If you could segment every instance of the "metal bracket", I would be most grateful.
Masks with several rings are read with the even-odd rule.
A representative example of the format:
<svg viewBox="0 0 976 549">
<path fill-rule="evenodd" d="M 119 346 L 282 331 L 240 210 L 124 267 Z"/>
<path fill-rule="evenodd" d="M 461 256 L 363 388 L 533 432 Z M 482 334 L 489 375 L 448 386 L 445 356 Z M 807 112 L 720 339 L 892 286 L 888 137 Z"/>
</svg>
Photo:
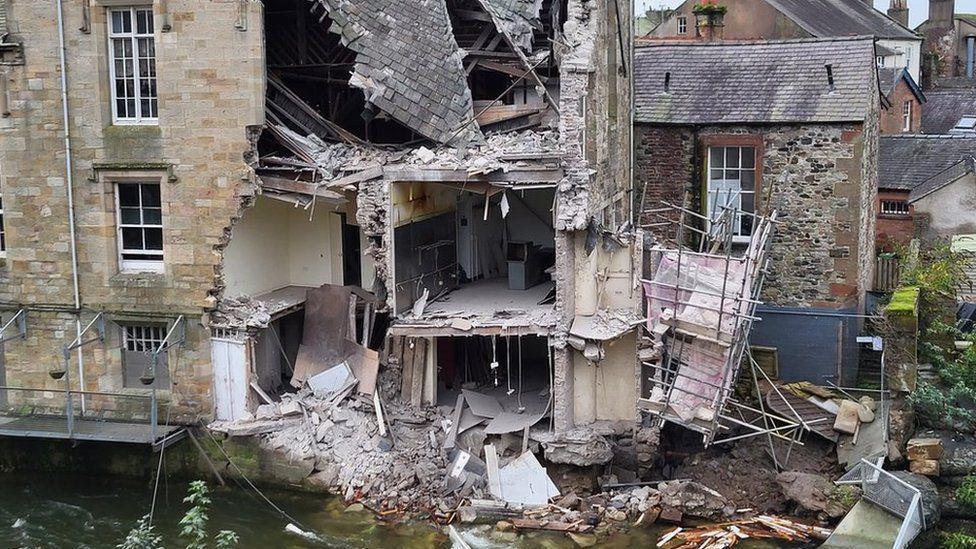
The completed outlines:
<svg viewBox="0 0 976 549">
<path fill-rule="evenodd" d="M 26 309 L 20 309 L 13 317 L 0 328 L 0 344 L 19 338 L 26 340 L 27 328 Z M 4 336 L 4 334 L 8 328 L 16 323 L 17 328 L 17 335 Z"/>
<path fill-rule="evenodd" d="M 151 360 L 147 374 L 154 377 L 160 354 L 167 352 L 172 347 L 177 346 L 184 347 L 186 340 L 186 321 L 184 316 L 180 315 L 175 322 L 157 348 L 150 352 Z"/>
</svg>

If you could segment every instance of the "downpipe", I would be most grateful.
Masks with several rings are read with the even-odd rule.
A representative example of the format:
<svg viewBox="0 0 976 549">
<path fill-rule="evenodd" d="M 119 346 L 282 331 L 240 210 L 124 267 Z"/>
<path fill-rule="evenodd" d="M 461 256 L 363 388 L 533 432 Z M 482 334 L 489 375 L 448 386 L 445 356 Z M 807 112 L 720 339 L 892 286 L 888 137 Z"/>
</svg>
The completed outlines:
<svg viewBox="0 0 976 549">
<path fill-rule="evenodd" d="M 69 229 L 69 240 L 72 270 L 73 300 L 75 314 L 76 336 L 80 339 L 82 331 L 81 322 L 81 305 L 79 281 L 79 273 L 75 224 L 73 186 L 73 167 L 71 149 L 67 81 L 66 52 L 64 28 L 63 0 L 56 0 L 56 16 L 58 32 L 60 76 L 65 159 L 67 201 Z M 79 390 L 84 392 L 84 374 L 83 351 L 80 347 L 77 349 Z M 85 396 L 81 394 L 81 409 L 84 414 L 86 407 Z M 66 365 L 67 370 L 71 365 Z"/>
</svg>

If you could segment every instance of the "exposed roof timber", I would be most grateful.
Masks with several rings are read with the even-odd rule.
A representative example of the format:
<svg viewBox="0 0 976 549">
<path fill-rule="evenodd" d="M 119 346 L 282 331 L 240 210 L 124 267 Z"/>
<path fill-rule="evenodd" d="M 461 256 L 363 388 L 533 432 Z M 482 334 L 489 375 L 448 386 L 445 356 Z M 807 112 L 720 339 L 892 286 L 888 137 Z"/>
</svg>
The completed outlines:
<svg viewBox="0 0 976 549">
<path fill-rule="evenodd" d="M 509 324 L 504 326 L 481 325 L 473 327 L 469 330 L 463 330 L 449 327 L 417 324 L 395 324 L 390 326 L 389 333 L 396 336 L 431 337 L 463 337 L 493 335 L 506 335 L 510 336 L 529 335 L 547 336 L 555 332 L 553 328 L 529 324 L 522 326 L 513 326 Z"/>
<path fill-rule="evenodd" d="M 310 196 L 314 196 L 339 203 L 344 203 L 346 199 L 344 194 L 335 190 L 331 190 L 321 185 L 308 182 L 289 179 L 267 175 L 259 175 L 262 187 L 285 193 L 297 193 Z"/>
<path fill-rule="evenodd" d="M 467 143 L 483 141 L 483 136 L 473 120 L 472 98 L 462 60 L 462 54 L 454 38 L 445 0 L 309 0 L 313 7 L 322 6 L 333 23 L 329 30 L 340 36 L 343 45 L 356 53 L 356 65 L 349 84 L 362 90 L 367 101 L 394 119 L 420 134 L 439 143 Z"/>
<path fill-rule="evenodd" d="M 499 183 L 540 182 L 557 183 L 563 179 L 563 170 L 558 168 L 554 169 L 513 169 L 508 171 L 498 170 L 485 174 L 470 174 L 464 170 L 429 168 L 401 167 L 386 167 L 383 174 L 383 179 L 389 181 L 444 182 L 476 182 Z"/>
</svg>

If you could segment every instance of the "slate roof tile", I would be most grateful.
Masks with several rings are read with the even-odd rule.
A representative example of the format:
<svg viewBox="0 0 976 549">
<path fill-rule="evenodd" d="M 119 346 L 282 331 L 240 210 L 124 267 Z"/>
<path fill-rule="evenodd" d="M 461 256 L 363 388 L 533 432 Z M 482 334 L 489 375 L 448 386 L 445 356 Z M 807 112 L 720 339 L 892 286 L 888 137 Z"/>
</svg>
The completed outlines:
<svg viewBox="0 0 976 549">
<path fill-rule="evenodd" d="M 333 21 L 330 30 L 343 38 L 343 43 L 357 54 L 355 72 L 372 80 L 361 83 L 364 88 L 372 85 L 376 89 L 363 89 L 368 99 L 380 109 L 417 132 L 435 141 L 446 143 L 462 137 L 467 140 L 480 140 L 482 136 L 474 120 L 473 103 L 459 48 L 454 38 L 445 0 L 318 0 Z M 429 100 L 422 103 L 409 98 L 416 93 L 421 93 Z M 417 122 L 433 120 L 435 132 Z"/>
<path fill-rule="evenodd" d="M 901 39 L 922 39 L 912 31 L 861 0 L 767 0 L 765 1 L 783 13 L 812 35 L 818 37 L 834 37 L 871 35 L 878 38 Z"/>
<path fill-rule="evenodd" d="M 809 122 L 863 121 L 869 112 L 870 86 L 877 86 L 873 41 L 870 37 L 754 42 L 695 43 L 653 43 L 637 48 L 635 56 L 635 121 L 645 123 L 678 124 Z M 832 91 L 828 84 L 826 65 L 831 66 L 834 83 Z"/>
<path fill-rule="evenodd" d="M 886 189 L 911 190 L 934 176 L 955 165 L 964 159 L 976 155 L 976 136 L 924 135 L 891 135 L 881 136 L 879 147 L 879 188 Z"/>
<path fill-rule="evenodd" d="M 925 95 L 927 100 L 922 111 L 921 132 L 928 134 L 948 134 L 963 116 L 976 116 L 976 87 L 961 88 L 926 91 Z"/>
</svg>

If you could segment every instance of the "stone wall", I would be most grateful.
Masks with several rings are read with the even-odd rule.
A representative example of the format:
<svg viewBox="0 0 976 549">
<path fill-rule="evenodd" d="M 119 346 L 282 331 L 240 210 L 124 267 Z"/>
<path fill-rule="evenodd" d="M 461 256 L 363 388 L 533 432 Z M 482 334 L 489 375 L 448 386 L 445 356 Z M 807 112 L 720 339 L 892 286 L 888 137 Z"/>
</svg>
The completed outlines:
<svg viewBox="0 0 976 549">
<path fill-rule="evenodd" d="M 181 414 L 208 414 L 211 400 L 209 333 L 201 320 L 220 292 L 220 252 L 233 219 L 239 216 L 243 197 L 254 193 L 253 178 L 243 158 L 251 149 L 247 127 L 263 124 L 264 58 L 260 2 L 173 0 L 155 3 L 155 36 L 159 105 L 158 125 L 113 126 L 110 105 L 105 2 L 92 1 L 90 23 L 86 26 L 82 0 L 64 1 L 69 118 L 80 302 L 84 310 L 105 312 L 110 319 L 173 319 L 182 313 L 189 323 L 185 350 L 171 353 L 171 364 L 180 354 L 177 378 Z M 0 183 L 3 187 L 8 249 L 0 268 L 0 300 L 6 310 L 29 305 L 29 340 L 6 345 L 7 383 L 28 386 L 58 386 L 46 373 L 62 345 L 73 339 L 74 297 L 55 4 L 46 2 L 15 2 L 7 4 L 12 36 L 24 43 L 25 65 L 5 68 L 11 116 L 0 120 Z M 165 272 L 157 274 L 121 273 L 117 251 L 113 177 L 136 176 L 162 181 Z M 117 336 L 85 349 L 85 390 L 119 390 L 122 385 Z M 80 318 L 85 324 L 94 313 L 84 312 Z M 119 328 L 109 323 L 109 332 L 117 335 Z"/>
<path fill-rule="evenodd" d="M 675 200 L 686 191 L 690 191 L 684 201 L 688 207 L 699 209 L 704 173 L 699 163 L 704 159 L 706 143 L 718 144 L 752 140 L 761 145 L 761 188 L 758 193 L 760 204 L 779 210 L 781 221 L 777 226 L 772 249 L 772 262 L 763 297 L 770 305 L 839 308 L 852 305 L 869 288 L 874 249 L 873 216 L 875 198 L 876 170 L 877 122 L 867 125 L 845 124 L 777 125 L 758 127 L 713 126 L 696 128 L 640 126 L 636 131 L 635 176 L 645 212 L 660 200 Z"/>
</svg>

